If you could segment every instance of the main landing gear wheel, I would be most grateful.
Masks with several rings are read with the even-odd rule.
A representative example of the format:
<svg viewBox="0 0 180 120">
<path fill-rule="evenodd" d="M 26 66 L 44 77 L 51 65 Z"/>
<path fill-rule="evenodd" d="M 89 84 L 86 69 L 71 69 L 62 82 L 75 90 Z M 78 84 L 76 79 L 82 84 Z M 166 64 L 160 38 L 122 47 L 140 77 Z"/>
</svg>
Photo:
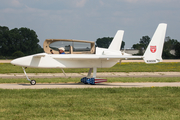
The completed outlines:
<svg viewBox="0 0 180 120">
<path fill-rule="evenodd" d="M 35 85 L 36 83 L 36 81 L 35 80 L 31 80 L 30 84 L 31 82 L 31 85 Z"/>
</svg>

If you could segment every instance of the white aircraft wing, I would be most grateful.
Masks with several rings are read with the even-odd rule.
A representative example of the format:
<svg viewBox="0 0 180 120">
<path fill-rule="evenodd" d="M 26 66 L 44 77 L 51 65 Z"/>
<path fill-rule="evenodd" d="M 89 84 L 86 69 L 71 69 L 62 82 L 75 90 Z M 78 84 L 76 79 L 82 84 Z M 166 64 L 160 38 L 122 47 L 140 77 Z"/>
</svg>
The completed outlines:
<svg viewBox="0 0 180 120">
<path fill-rule="evenodd" d="M 113 55 L 60 55 L 56 56 L 52 56 L 52 58 L 57 59 L 132 59 L 139 58 L 143 58 L 143 56 L 129 56 L 119 55 L 121 56 Z"/>
</svg>

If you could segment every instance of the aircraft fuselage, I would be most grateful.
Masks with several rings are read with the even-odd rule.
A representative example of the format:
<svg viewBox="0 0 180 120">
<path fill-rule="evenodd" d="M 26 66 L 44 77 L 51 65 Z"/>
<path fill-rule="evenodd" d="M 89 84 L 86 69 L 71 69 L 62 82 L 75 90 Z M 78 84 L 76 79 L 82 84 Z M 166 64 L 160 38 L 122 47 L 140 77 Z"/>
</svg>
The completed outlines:
<svg viewBox="0 0 180 120">
<path fill-rule="evenodd" d="M 35 56 L 37 55 L 32 55 L 24 57 L 18 58 L 12 61 L 11 63 L 15 65 L 25 67 L 42 68 L 91 68 L 95 67 L 100 68 L 107 68 L 111 67 L 117 63 L 119 59 L 97 59 L 97 55 L 93 54 L 87 55 L 87 54 L 83 56 L 86 57 L 90 58 L 88 59 L 84 59 L 82 58 L 83 55 L 81 55 L 81 58 L 78 59 L 78 56 L 80 55 L 73 54 L 75 55 L 69 54 L 63 54 L 65 55 L 57 54 L 51 54 L 41 53 L 43 54 L 38 54 L 39 56 L 42 55 L 41 57 Z"/>
</svg>

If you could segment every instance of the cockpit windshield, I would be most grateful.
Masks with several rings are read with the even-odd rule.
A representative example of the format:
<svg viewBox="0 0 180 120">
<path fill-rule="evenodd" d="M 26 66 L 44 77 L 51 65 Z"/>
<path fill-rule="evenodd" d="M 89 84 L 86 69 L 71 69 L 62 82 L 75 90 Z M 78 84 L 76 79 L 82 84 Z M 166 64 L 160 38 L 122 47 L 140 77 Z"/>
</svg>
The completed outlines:
<svg viewBox="0 0 180 120">
<path fill-rule="evenodd" d="M 95 50 L 94 51 L 95 47 L 95 43 L 90 41 L 85 41 L 75 40 L 59 39 L 47 39 L 46 41 L 45 39 L 44 46 L 44 51 L 47 53 L 49 53 L 50 50 L 52 50 L 56 53 L 58 54 L 58 48 L 63 47 L 65 49 L 65 53 L 74 54 L 93 54 Z"/>
</svg>

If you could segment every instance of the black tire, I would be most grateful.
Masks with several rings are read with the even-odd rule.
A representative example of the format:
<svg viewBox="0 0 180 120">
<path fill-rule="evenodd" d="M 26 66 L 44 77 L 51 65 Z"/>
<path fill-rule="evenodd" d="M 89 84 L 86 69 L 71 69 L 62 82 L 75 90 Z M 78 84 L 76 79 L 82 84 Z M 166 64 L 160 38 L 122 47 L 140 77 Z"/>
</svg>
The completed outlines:
<svg viewBox="0 0 180 120">
<path fill-rule="evenodd" d="M 90 85 L 94 85 L 96 84 L 92 84 Z"/>
<path fill-rule="evenodd" d="M 36 85 L 36 81 L 35 80 L 31 80 L 30 84 L 31 82 L 31 85 Z"/>
</svg>

